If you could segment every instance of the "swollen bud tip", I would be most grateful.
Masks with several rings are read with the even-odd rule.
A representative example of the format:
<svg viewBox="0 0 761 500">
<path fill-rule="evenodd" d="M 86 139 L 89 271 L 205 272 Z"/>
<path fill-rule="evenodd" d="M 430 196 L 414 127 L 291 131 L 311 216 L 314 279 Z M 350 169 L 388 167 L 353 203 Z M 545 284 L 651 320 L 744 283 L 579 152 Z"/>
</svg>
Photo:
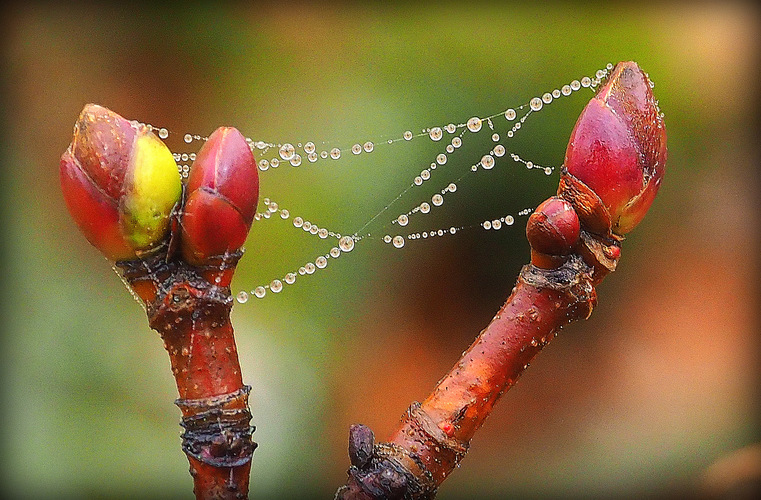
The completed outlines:
<svg viewBox="0 0 761 500">
<path fill-rule="evenodd" d="M 609 219 L 602 224 L 598 221 L 592 221 L 591 226 L 609 226 L 606 230 L 619 234 L 626 234 L 642 220 L 654 199 L 664 175 L 667 156 L 665 127 L 663 117 L 653 96 L 651 83 L 647 75 L 633 62 L 621 62 L 614 68 L 609 78 L 582 112 L 574 128 L 566 151 L 564 167 L 573 180 L 565 184 L 574 185 L 583 184 L 582 191 L 591 190 L 607 209 Z M 587 207 L 579 213 L 596 211 Z M 578 198 L 572 194 L 569 198 Z"/>
<path fill-rule="evenodd" d="M 88 240 L 111 260 L 131 260 L 157 251 L 168 238 L 170 213 L 181 198 L 181 178 L 171 152 L 146 126 L 127 120 L 104 107 L 88 103 L 81 113 L 75 126 L 72 142 L 60 160 L 60 176 L 62 191 L 70 213 Z"/>
</svg>

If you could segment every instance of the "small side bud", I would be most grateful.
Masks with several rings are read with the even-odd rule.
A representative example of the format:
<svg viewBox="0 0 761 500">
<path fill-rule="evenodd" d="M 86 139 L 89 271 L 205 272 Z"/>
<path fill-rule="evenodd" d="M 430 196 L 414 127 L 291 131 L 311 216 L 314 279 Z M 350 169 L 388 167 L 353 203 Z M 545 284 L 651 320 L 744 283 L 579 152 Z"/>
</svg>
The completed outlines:
<svg viewBox="0 0 761 500">
<path fill-rule="evenodd" d="M 579 241 L 580 229 L 579 219 L 571 203 L 558 197 L 551 197 L 538 206 L 529 218 L 526 230 L 527 238 L 533 250 L 543 254 L 555 256 L 562 256 L 570 254 L 574 249 Z"/>
<path fill-rule="evenodd" d="M 70 213 L 88 240 L 108 258 L 115 261 L 135 259 L 156 252 L 168 239 L 170 213 L 181 198 L 181 178 L 171 153 L 161 140 L 143 125 L 128 121 L 119 115 L 98 105 L 88 104 L 81 113 L 74 129 L 73 140 L 60 162 L 60 176 L 62 191 Z"/>
<path fill-rule="evenodd" d="M 198 267 L 209 264 L 210 259 L 238 251 L 244 243 L 254 217 L 258 198 L 259 182 L 257 168 L 253 154 L 243 135 L 233 127 L 221 127 L 212 134 L 198 153 L 189 173 L 186 202 L 181 219 L 181 239 L 180 248 L 185 261 Z"/>
<path fill-rule="evenodd" d="M 583 110 L 571 135 L 566 153 L 564 167 L 573 180 L 564 184 L 583 190 L 588 189 L 597 196 L 609 213 L 609 221 L 589 221 L 594 231 L 600 225 L 610 225 L 608 230 L 620 235 L 627 233 L 641 221 L 652 203 L 664 175 L 667 156 L 665 127 L 662 116 L 653 95 L 649 78 L 634 62 L 621 62 L 614 68 L 608 80 Z M 581 199 L 578 193 L 567 195 L 560 193 L 565 198 Z M 595 208 L 586 207 L 581 213 L 595 213 Z M 586 195 L 585 200 L 593 199 Z"/>
</svg>

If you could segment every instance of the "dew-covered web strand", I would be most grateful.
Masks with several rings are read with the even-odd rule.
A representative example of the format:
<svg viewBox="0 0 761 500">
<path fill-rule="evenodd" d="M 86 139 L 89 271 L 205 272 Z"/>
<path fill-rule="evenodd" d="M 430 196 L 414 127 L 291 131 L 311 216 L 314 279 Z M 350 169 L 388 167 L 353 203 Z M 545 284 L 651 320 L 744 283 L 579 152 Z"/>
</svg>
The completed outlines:
<svg viewBox="0 0 761 500">
<path fill-rule="evenodd" d="M 348 145 L 330 147 L 330 142 L 297 142 L 276 142 L 245 138 L 257 158 L 257 165 L 262 173 L 289 164 L 294 167 L 325 160 L 336 161 L 348 155 L 356 156 L 371 153 L 380 147 L 403 143 L 414 144 L 416 139 L 427 138 L 436 143 L 446 144 L 426 168 L 422 169 L 390 202 L 363 222 L 357 230 L 343 233 L 319 226 L 300 215 L 292 217 L 290 210 L 279 206 L 277 202 L 267 197 L 262 198 L 264 209 L 255 214 L 255 223 L 271 219 L 290 220 L 292 227 L 321 240 L 332 240 L 336 243 L 326 252 L 273 280 L 247 291 L 243 290 L 235 294 L 239 303 L 247 302 L 250 296 L 262 298 L 270 294 L 279 294 L 288 286 L 295 284 L 299 277 L 307 277 L 328 266 L 329 262 L 351 251 L 363 240 L 380 241 L 400 250 L 410 241 L 424 240 L 453 235 L 465 230 L 479 229 L 493 231 L 512 226 L 518 217 L 530 215 L 534 208 L 525 208 L 514 214 L 507 214 L 464 225 L 444 227 L 400 234 L 414 219 L 431 213 L 443 205 L 447 197 L 455 193 L 459 184 L 466 181 L 470 175 L 494 169 L 506 156 L 530 170 L 537 169 L 550 176 L 556 168 L 538 165 L 509 150 L 505 143 L 514 137 L 529 118 L 557 99 L 571 95 L 584 87 L 594 91 L 614 66 L 609 63 L 605 68 L 597 71 L 594 78 L 584 77 L 533 98 L 526 103 L 483 117 L 474 116 L 462 122 L 424 128 L 417 134 L 408 129 L 398 136 L 383 140 L 358 142 Z M 427 184 L 443 170 L 447 170 L 449 178 L 444 181 L 445 188 L 417 203 L 410 209 L 379 223 L 400 201 L 412 198 L 416 188 Z M 493 146 L 474 163 L 461 161 L 455 155 L 469 137 L 487 131 L 491 132 Z M 195 153 L 173 153 L 182 177 L 187 178 Z M 182 140 L 187 144 L 208 139 L 204 136 L 186 133 Z M 163 139 L 169 138 L 169 130 L 148 125 Z M 465 170 L 459 173 L 451 171 L 466 166 Z M 498 134 L 506 125 L 507 130 L 503 135 Z M 267 156 L 272 149 L 277 154 Z"/>
</svg>

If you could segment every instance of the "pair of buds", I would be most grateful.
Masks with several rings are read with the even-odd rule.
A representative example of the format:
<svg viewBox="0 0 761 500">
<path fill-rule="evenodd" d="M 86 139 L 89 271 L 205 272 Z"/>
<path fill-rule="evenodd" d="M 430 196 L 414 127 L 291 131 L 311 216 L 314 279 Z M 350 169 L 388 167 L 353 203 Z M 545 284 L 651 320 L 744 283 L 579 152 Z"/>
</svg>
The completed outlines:
<svg viewBox="0 0 761 500">
<path fill-rule="evenodd" d="M 216 257 L 237 252 L 243 245 L 254 217 L 258 198 L 259 179 L 255 160 L 246 140 L 236 128 L 221 127 L 212 134 L 197 154 L 184 187 L 173 155 L 167 147 L 147 126 L 128 120 L 101 106 L 90 104 L 83 109 L 74 128 L 73 140 L 60 160 L 60 176 L 63 194 L 70 213 L 88 240 L 112 261 L 127 261 L 145 258 L 163 252 L 170 256 L 178 250 L 184 261 L 195 266 L 203 266 Z"/>
<path fill-rule="evenodd" d="M 582 229 L 607 242 L 606 258 L 616 261 L 619 250 L 616 243 L 640 222 L 647 212 L 655 197 L 664 175 L 667 156 L 665 127 L 662 116 L 653 95 L 649 78 L 634 62 L 622 62 L 617 65 L 606 82 L 581 113 L 573 130 L 567 147 L 562 177 L 557 196 L 550 198 L 537 207 L 527 226 L 527 236 L 534 251 L 551 256 L 563 256 L 573 252 L 579 240 Z"/>
</svg>

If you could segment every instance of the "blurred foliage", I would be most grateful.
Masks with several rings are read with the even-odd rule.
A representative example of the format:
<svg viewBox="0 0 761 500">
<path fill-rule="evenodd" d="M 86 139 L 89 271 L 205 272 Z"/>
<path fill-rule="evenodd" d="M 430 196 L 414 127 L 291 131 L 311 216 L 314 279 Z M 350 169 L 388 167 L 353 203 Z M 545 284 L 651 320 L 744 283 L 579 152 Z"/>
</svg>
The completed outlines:
<svg viewBox="0 0 761 500">
<path fill-rule="evenodd" d="M 378 144 L 374 153 L 263 172 L 261 194 L 327 229 L 350 232 L 384 208 L 434 158 L 441 146 L 422 138 L 384 148 L 382 142 L 403 132 L 499 112 L 618 60 L 636 60 L 651 76 L 666 117 L 670 158 L 665 183 L 648 219 L 626 241 L 621 269 L 601 287 L 599 309 L 591 321 L 567 329 L 537 360 L 473 442 L 473 450 L 441 490 L 439 498 L 514 496 L 673 494 L 691 491 L 702 469 L 725 452 L 759 439 L 758 347 L 754 261 L 740 274 L 731 264 L 757 254 L 757 153 L 752 104 L 758 71 L 758 11 L 747 3 L 642 6 L 454 4 L 403 6 L 242 5 L 118 6 L 36 4 L 4 8 L 2 61 L 5 86 L 2 197 L 4 223 L 3 350 L 3 485 L 15 498 L 60 497 L 191 496 L 186 458 L 181 454 L 174 385 L 160 340 L 102 257 L 83 239 L 67 214 L 58 187 L 58 159 L 69 143 L 74 121 L 85 102 L 98 102 L 125 116 L 170 129 L 169 147 L 182 152 L 184 132 L 208 134 L 219 125 L 234 125 L 254 140 L 326 143 L 343 147 L 370 139 Z M 361 242 L 354 251 L 277 296 L 235 307 L 233 317 L 246 382 L 253 386 L 252 405 L 258 443 L 252 470 L 252 497 L 329 496 L 344 479 L 348 424 L 369 423 L 382 440 L 411 401 L 422 398 L 504 301 L 528 252 L 521 217 L 512 228 L 490 233 L 475 231 L 394 251 L 378 242 Z M 431 228 L 478 222 L 533 206 L 554 192 L 558 177 L 522 169 L 505 157 L 493 171 L 464 179 L 455 196 L 430 219 Z M 233 289 L 250 289 L 297 268 L 327 249 L 279 220 L 254 225 Z M 552 104 L 528 122 L 509 148 L 540 165 L 559 165 L 576 117 L 591 94 L 581 92 Z M 490 148 L 488 137 L 468 142 L 441 171 L 464 172 Z M 410 194 L 388 213 L 392 217 L 424 199 Z"/>
</svg>

